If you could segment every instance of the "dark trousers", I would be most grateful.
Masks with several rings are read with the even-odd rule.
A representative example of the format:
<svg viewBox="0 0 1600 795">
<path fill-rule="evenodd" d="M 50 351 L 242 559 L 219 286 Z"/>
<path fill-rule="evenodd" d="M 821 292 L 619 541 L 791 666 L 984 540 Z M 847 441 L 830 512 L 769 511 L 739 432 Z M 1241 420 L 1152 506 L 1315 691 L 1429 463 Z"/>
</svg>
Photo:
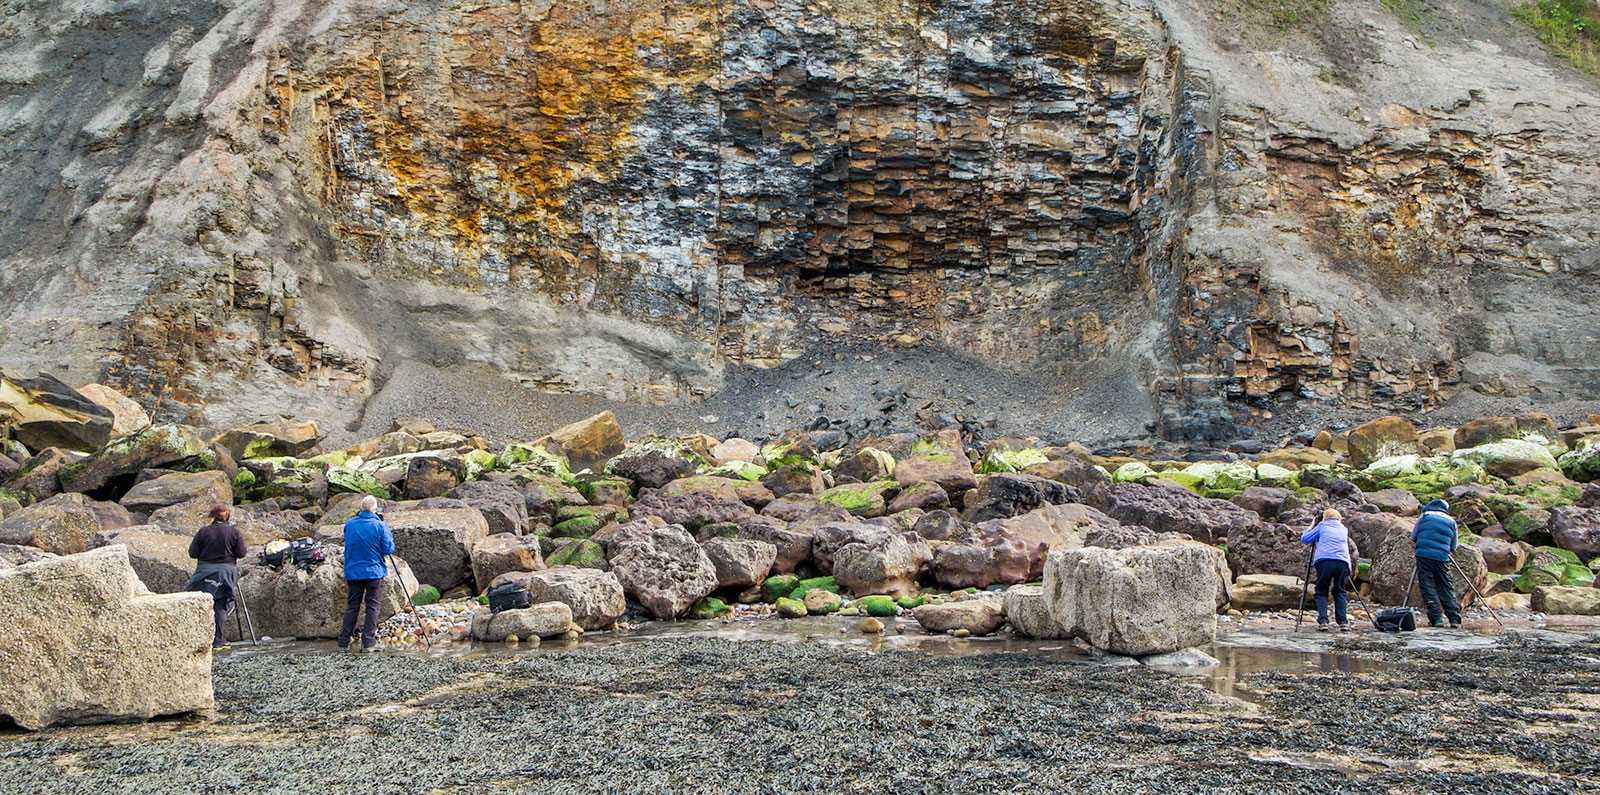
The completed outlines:
<svg viewBox="0 0 1600 795">
<path fill-rule="evenodd" d="M 1416 575 L 1430 623 L 1437 626 L 1441 621 L 1441 604 L 1443 613 L 1453 625 L 1460 623 L 1460 615 L 1455 595 L 1450 562 L 1417 557 L 1416 562 Z"/>
<path fill-rule="evenodd" d="M 351 639 L 354 629 L 358 611 L 365 605 L 365 612 L 361 637 L 363 648 L 370 648 L 377 644 L 376 632 L 379 619 L 384 580 L 377 579 L 348 580 L 347 605 L 338 642 L 339 649 L 345 648 Z"/>
<path fill-rule="evenodd" d="M 1318 624 L 1328 624 L 1328 606 L 1330 591 L 1334 601 L 1336 621 L 1341 625 L 1348 624 L 1345 584 L 1350 572 L 1349 566 L 1345 562 L 1332 558 L 1315 561 L 1315 567 L 1317 578 L 1315 593 L 1315 602 L 1318 613 Z"/>
<path fill-rule="evenodd" d="M 225 629 L 226 619 L 229 613 L 229 603 L 223 602 L 216 602 L 214 606 L 215 630 L 213 646 L 222 646 L 226 644 L 225 633 Z"/>
</svg>

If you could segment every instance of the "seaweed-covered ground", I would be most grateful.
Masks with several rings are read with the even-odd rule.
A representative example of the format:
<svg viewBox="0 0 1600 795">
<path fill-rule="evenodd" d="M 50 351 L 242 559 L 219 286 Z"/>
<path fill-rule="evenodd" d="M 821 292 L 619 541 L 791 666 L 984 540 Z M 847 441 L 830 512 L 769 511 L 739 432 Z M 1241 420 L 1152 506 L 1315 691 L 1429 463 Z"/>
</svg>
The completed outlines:
<svg viewBox="0 0 1600 795">
<path fill-rule="evenodd" d="M 1008 652 L 953 656 L 828 645 L 681 637 L 528 654 L 443 657 L 296 652 L 228 656 L 217 661 L 215 715 L 143 724 L 0 734 L 0 779 L 6 792 L 805 792 L 1190 792 L 1600 792 L 1600 636 L 1554 642 L 1510 635 L 1472 650 L 1399 648 L 1392 640 L 1362 633 L 1333 640 L 1345 653 L 1378 662 L 1370 672 L 1271 670 L 1242 675 L 1233 690 L 1248 698 L 1222 697 L 1199 680 L 1143 668 L 1086 664 L 1079 656 Z"/>
</svg>

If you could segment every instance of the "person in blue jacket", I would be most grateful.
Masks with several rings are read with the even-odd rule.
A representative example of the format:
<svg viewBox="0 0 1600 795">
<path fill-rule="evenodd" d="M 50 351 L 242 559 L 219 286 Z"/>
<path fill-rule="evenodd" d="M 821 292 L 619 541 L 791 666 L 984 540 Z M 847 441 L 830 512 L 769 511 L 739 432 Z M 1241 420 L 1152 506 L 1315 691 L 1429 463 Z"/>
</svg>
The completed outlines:
<svg viewBox="0 0 1600 795">
<path fill-rule="evenodd" d="M 1322 520 L 1303 532 L 1301 542 L 1314 545 L 1313 564 L 1316 574 L 1315 602 L 1318 613 L 1318 631 L 1327 631 L 1329 627 L 1328 605 L 1331 594 L 1335 608 L 1335 617 L 1342 632 L 1351 628 L 1347 613 L 1347 598 L 1345 584 L 1350 577 L 1353 558 L 1348 530 L 1342 522 L 1342 515 L 1336 509 L 1330 508 L 1323 512 Z"/>
<path fill-rule="evenodd" d="M 1449 505 L 1443 499 L 1434 499 L 1425 506 L 1410 535 L 1415 545 L 1416 576 L 1432 627 L 1442 627 L 1441 611 L 1453 628 L 1460 628 L 1461 621 L 1450 569 L 1452 556 L 1459 544 L 1457 523 L 1449 514 Z"/>
<path fill-rule="evenodd" d="M 384 556 L 394 554 L 395 547 L 391 529 L 377 514 L 378 503 L 375 497 L 368 495 L 361 501 L 361 510 L 344 524 L 344 575 L 347 582 L 347 605 L 338 642 L 340 650 L 347 648 L 353 633 L 358 612 L 364 604 L 365 612 L 361 637 L 363 653 L 379 651 L 376 632 L 379 619 L 384 581 L 387 574 Z"/>
</svg>

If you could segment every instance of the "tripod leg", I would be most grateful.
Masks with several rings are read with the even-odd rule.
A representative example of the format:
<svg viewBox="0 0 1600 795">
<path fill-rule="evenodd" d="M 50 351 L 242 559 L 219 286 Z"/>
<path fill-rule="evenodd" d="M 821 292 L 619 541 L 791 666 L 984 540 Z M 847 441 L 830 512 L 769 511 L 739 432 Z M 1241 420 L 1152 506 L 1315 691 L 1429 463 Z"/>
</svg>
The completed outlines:
<svg viewBox="0 0 1600 795">
<path fill-rule="evenodd" d="M 1496 611 L 1487 604 L 1487 600 L 1472 580 L 1465 573 L 1458 563 L 1452 557 L 1450 561 L 1452 565 L 1475 595 L 1477 599 L 1490 613 L 1500 627 L 1504 629 L 1503 621 L 1499 617 Z"/>
<path fill-rule="evenodd" d="M 237 599 L 239 607 L 239 611 L 243 616 L 247 626 L 249 627 L 249 633 L 252 641 L 252 645 L 259 645 L 259 644 L 247 606 L 241 592 Z M 244 638 L 241 632 L 241 640 Z"/>
<path fill-rule="evenodd" d="M 1302 589 L 1300 594 L 1295 627 L 1297 632 L 1300 628 L 1303 620 L 1305 596 L 1308 585 L 1309 586 L 1312 567 L 1311 552 L 1308 550 L 1306 569 L 1305 575 L 1302 582 Z"/>
</svg>

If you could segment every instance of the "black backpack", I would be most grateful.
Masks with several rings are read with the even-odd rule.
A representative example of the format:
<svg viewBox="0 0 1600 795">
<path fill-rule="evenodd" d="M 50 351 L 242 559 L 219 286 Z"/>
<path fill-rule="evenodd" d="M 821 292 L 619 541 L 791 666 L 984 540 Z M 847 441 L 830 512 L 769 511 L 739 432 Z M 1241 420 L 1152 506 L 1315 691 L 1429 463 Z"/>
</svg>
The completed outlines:
<svg viewBox="0 0 1600 795">
<path fill-rule="evenodd" d="M 287 551 L 290 559 L 294 565 L 305 571 L 309 571 L 312 567 L 325 561 L 326 557 L 324 546 L 320 541 L 308 537 L 293 539 Z"/>
<path fill-rule="evenodd" d="M 531 604 L 531 597 L 527 588 L 519 582 L 508 582 L 492 588 L 487 593 L 488 605 L 492 614 L 496 614 L 504 610 L 528 608 Z"/>
<path fill-rule="evenodd" d="M 1413 608 L 1406 607 L 1379 610 L 1375 619 L 1375 625 L 1380 632 L 1389 632 L 1416 631 L 1416 614 Z"/>
</svg>

